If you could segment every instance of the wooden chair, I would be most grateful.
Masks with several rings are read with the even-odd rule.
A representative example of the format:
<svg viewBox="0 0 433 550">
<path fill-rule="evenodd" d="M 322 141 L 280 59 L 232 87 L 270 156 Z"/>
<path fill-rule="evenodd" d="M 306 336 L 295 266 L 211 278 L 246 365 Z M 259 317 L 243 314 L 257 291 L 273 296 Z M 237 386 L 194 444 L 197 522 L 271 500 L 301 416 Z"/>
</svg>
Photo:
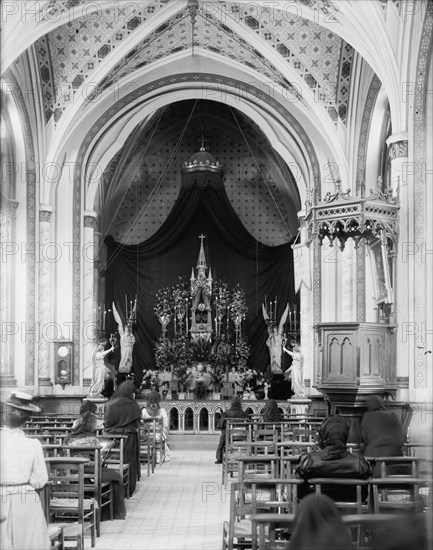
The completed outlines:
<svg viewBox="0 0 433 550">
<path fill-rule="evenodd" d="M 155 433 L 151 430 L 149 430 L 149 424 L 143 422 L 140 428 L 140 462 L 147 464 L 147 476 L 150 477 L 150 472 L 154 473 L 155 468 L 156 464 L 156 448 Z"/>
<path fill-rule="evenodd" d="M 111 440 L 112 443 L 107 452 L 107 455 L 104 460 L 105 467 L 118 469 L 120 475 L 121 475 L 125 488 L 125 497 L 129 499 L 129 464 L 124 462 L 124 447 L 127 437 L 126 435 L 116 434 L 108 434 L 104 433 L 100 438 L 102 442 Z"/>
<path fill-rule="evenodd" d="M 364 457 L 372 466 L 378 464 L 380 468 L 380 473 L 376 477 L 381 477 L 383 478 L 392 476 L 393 477 L 397 476 L 404 477 L 410 477 L 419 478 L 419 466 L 422 461 L 422 458 L 403 456 L 396 456 L 394 457 Z M 405 473 L 399 473 L 402 469 Z"/>
<path fill-rule="evenodd" d="M 154 450 L 155 458 L 155 464 L 158 463 L 158 458 L 160 463 L 165 462 L 165 446 L 166 440 L 164 435 L 163 426 L 163 420 L 160 418 L 150 418 L 148 419 L 143 419 L 142 423 L 146 428 L 147 436 L 152 442 Z M 141 431 L 140 434 L 141 437 Z"/>
<path fill-rule="evenodd" d="M 352 542 L 355 548 L 365 550 L 372 548 L 375 544 L 377 533 L 381 530 L 387 529 L 395 521 L 396 516 L 392 514 L 382 514 L 366 513 L 364 514 L 357 514 L 343 515 L 342 518 L 344 524 L 348 526 L 351 532 Z"/>
<path fill-rule="evenodd" d="M 255 507 L 255 499 L 245 502 L 242 483 L 235 482 L 230 485 L 230 513 L 229 520 L 223 522 L 223 542 L 222 549 L 225 550 L 256 548 L 257 544 L 255 533 L 252 528 L 252 524 L 250 516 L 256 512 Z"/>
<path fill-rule="evenodd" d="M 251 423 L 234 420 L 227 419 L 226 425 L 225 442 L 225 450 L 223 459 L 222 476 L 222 482 L 225 487 L 227 486 L 228 476 L 233 477 L 233 474 L 238 471 L 238 463 L 236 459 L 238 457 L 247 454 L 244 448 L 242 450 L 242 444 L 251 440 Z"/>
<path fill-rule="evenodd" d="M 90 460 L 84 467 L 84 489 L 86 498 L 93 498 L 97 501 L 96 518 L 96 531 L 98 538 L 100 535 L 100 523 L 103 510 L 107 507 L 110 521 L 114 518 L 113 508 L 113 487 L 111 482 L 102 482 L 102 463 L 101 448 L 93 446 L 80 447 L 66 446 L 64 449 L 67 456 L 74 457 L 78 457 L 83 455 Z"/>
<path fill-rule="evenodd" d="M 337 507 L 344 513 L 349 513 L 351 510 L 358 514 L 369 512 L 368 494 L 369 482 L 366 480 L 347 478 L 310 478 L 307 482 L 314 486 L 316 494 L 322 493 L 326 494 L 333 499 Z M 340 497 L 344 494 L 343 498 Z"/>
<path fill-rule="evenodd" d="M 368 481 L 371 488 L 372 502 L 374 513 L 391 512 L 395 511 L 400 512 L 407 512 L 415 514 L 423 511 L 423 501 L 420 494 L 420 488 L 427 486 L 426 480 L 409 477 L 388 477 L 384 478 L 373 478 Z"/>
<path fill-rule="evenodd" d="M 295 514 L 265 513 L 251 515 L 251 519 L 253 526 L 253 531 L 256 532 L 258 528 L 258 535 L 256 535 L 258 542 L 258 548 L 261 550 L 286 550 L 288 547 L 288 541 L 283 539 L 278 540 L 278 532 L 292 531 L 295 518 Z M 252 546 L 252 550 L 256 550 L 256 548 Z"/>
<path fill-rule="evenodd" d="M 61 457 L 50 457 L 45 459 L 49 474 L 49 517 L 55 522 L 73 522 L 78 525 L 78 529 L 71 526 L 63 532 L 63 539 L 74 538 L 83 549 L 84 547 L 84 533 L 90 529 L 91 541 L 91 546 L 95 547 L 96 529 L 96 517 L 97 501 L 92 498 L 84 498 L 84 466 L 89 460 L 85 458 Z"/>
</svg>

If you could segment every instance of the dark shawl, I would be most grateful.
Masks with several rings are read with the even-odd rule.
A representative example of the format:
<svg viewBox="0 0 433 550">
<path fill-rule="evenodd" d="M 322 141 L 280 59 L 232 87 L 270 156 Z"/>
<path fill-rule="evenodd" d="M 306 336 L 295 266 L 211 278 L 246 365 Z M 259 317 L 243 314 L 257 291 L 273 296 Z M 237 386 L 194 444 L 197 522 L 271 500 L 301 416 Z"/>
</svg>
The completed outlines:
<svg viewBox="0 0 433 550">
<path fill-rule="evenodd" d="M 283 419 L 281 412 L 278 407 L 278 403 L 274 400 L 270 399 L 266 404 L 262 412 L 263 420 L 265 422 L 279 422 Z"/>
<path fill-rule="evenodd" d="M 134 399 L 134 387 L 132 381 L 128 380 L 120 384 L 112 397 L 107 403 L 105 415 L 105 428 L 108 433 L 112 433 L 125 434 L 136 431 L 139 425 L 141 417 L 141 411 L 139 405 Z"/>
</svg>

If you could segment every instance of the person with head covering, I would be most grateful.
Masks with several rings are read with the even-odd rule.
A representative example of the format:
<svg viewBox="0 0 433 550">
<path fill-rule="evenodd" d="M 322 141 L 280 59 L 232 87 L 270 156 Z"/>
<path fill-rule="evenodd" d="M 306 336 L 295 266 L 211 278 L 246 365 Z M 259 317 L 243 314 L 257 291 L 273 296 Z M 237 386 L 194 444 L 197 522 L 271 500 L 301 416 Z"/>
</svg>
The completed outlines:
<svg viewBox="0 0 433 550">
<path fill-rule="evenodd" d="M 83 414 L 79 423 L 73 430 L 71 434 L 64 439 L 63 446 L 78 447 L 97 447 L 102 448 L 100 440 L 96 435 L 98 417 L 92 411 L 88 411 Z M 101 471 L 101 482 L 111 482 L 113 485 L 113 515 L 114 519 L 125 519 L 126 515 L 126 510 L 124 502 L 124 495 L 125 491 L 122 477 L 119 472 L 113 469 L 103 467 Z M 92 457 L 83 452 L 82 456 L 92 459 Z M 102 515 L 100 519 L 107 519 L 110 517 Z M 85 464 L 85 471 L 89 469 L 89 465 Z M 90 465 L 90 471 L 93 472 L 93 465 Z M 102 511 L 105 512 L 106 508 Z"/>
<path fill-rule="evenodd" d="M 361 453 L 367 457 L 380 457 L 403 456 L 403 447 L 405 440 L 402 425 L 396 414 L 386 408 L 383 398 L 377 395 L 372 395 L 365 398 L 366 410 L 361 418 L 360 427 L 360 445 Z M 404 474 L 409 473 L 410 469 L 405 465 L 394 464 L 388 468 L 388 473 L 397 474 Z M 380 464 L 376 464 L 374 471 L 374 475 L 380 477 Z"/>
<path fill-rule="evenodd" d="M 237 396 L 233 396 L 230 406 L 221 416 L 217 426 L 222 431 L 220 438 L 219 444 L 217 448 L 216 455 L 216 464 L 222 464 L 223 454 L 225 448 L 226 428 L 226 423 L 227 419 L 231 419 L 248 420 L 248 415 L 242 410 L 241 399 Z"/>
<path fill-rule="evenodd" d="M 142 416 L 143 420 L 147 420 L 156 418 L 162 420 L 162 431 L 156 434 L 156 441 L 164 443 L 164 461 L 169 461 L 171 458 L 171 453 L 167 443 L 167 438 L 169 426 L 167 413 L 165 409 L 160 405 L 161 401 L 161 396 L 157 390 L 151 390 L 147 397 L 146 405 L 142 408 Z M 157 456 L 157 462 L 161 462 L 161 456 Z"/>
<path fill-rule="evenodd" d="M 301 550 L 349 550 L 353 548 L 349 529 L 345 525 L 342 520 L 341 514 L 331 498 L 322 494 L 312 494 L 307 496 L 302 500 L 296 513 L 293 531 L 289 542 L 288 549 Z"/>
<path fill-rule="evenodd" d="M 129 464 L 129 476 L 130 496 L 135 490 L 137 481 L 140 477 L 139 436 L 138 432 L 141 418 L 141 410 L 134 398 L 134 385 L 132 380 L 126 380 L 119 385 L 112 397 L 107 403 L 106 407 L 104 427 L 107 433 L 126 435 L 127 437 L 124 448 L 124 461 Z"/>
<path fill-rule="evenodd" d="M 263 409 L 262 413 L 263 421 L 266 422 L 279 422 L 283 420 L 283 416 L 278 406 L 278 402 L 271 398 L 266 404 Z"/>
<path fill-rule="evenodd" d="M 0 440 L 1 462 L 0 466 L 1 514 L 5 519 L 1 524 L 1 532 L 2 548 L 21 550 L 46 550 L 50 549 L 50 543 L 46 521 L 38 490 L 43 488 L 48 482 L 48 474 L 44 458 L 42 446 L 39 440 L 27 437 L 21 428 L 25 423 L 29 415 L 40 412 L 40 408 L 34 404 L 32 396 L 23 392 L 14 392 L 4 405 L 3 413 L 4 417 L 4 424 L 0 432 Z"/>
<path fill-rule="evenodd" d="M 302 454 L 299 459 L 299 463 L 296 469 L 296 474 L 307 482 L 300 487 L 299 494 L 301 498 L 311 490 L 307 479 L 316 478 L 343 478 L 366 479 L 371 476 L 371 468 L 365 459 L 359 455 L 351 454 L 347 449 L 347 445 L 349 433 L 349 426 L 343 417 L 338 414 L 326 417 L 319 430 L 318 439 L 319 451 Z M 353 494 L 345 488 L 333 488 L 329 487 L 323 491 L 335 500 L 344 501 L 353 501 Z"/>
<path fill-rule="evenodd" d="M 104 424 L 103 420 L 98 417 L 97 412 L 97 405 L 95 402 L 88 399 L 84 399 L 80 407 L 79 414 L 80 416 L 74 420 L 72 426 L 72 430 L 76 429 L 82 421 L 83 416 L 88 412 L 94 415 L 95 420 L 96 424 L 96 430 L 101 430 L 104 428 Z"/>
</svg>

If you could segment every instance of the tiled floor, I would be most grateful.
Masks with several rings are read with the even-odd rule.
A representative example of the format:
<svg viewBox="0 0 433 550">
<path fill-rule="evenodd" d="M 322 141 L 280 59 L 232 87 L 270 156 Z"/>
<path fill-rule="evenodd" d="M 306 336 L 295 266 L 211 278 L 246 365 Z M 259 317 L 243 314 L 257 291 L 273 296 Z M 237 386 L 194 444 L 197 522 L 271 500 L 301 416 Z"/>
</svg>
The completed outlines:
<svg viewBox="0 0 433 550">
<path fill-rule="evenodd" d="M 139 483 L 139 489 L 130 499 L 126 500 L 127 512 L 127 520 L 105 521 L 101 523 L 101 537 L 97 539 L 95 550 L 220 550 L 222 543 L 222 525 L 224 520 L 228 519 L 229 507 L 229 494 L 221 485 L 221 466 L 215 464 L 215 450 L 175 450 L 171 462 L 157 466 L 155 473 L 148 477 L 146 468 L 142 468 L 143 475 Z M 86 548 L 90 541 L 86 538 Z"/>
</svg>

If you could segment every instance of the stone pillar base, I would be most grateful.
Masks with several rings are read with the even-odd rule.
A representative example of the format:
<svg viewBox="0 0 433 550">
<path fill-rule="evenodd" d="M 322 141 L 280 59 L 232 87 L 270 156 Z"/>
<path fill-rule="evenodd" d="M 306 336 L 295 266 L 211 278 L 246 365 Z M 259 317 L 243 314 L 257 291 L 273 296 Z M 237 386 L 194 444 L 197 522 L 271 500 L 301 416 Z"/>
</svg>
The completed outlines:
<svg viewBox="0 0 433 550">
<path fill-rule="evenodd" d="M 53 382 L 52 384 L 50 377 L 41 377 L 39 378 L 38 379 L 38 383 L 39 387 L 43 386 L 47 386 L 49 387 L 53 386 Z"/>
<path fill-rule="evenodd" d="M 15 387 L 17 386 L 17 382 L 14 376 L 10 374 L 1 374 L 0 377 L 0 387 Z"/>
<path fill-rule="evenodd" d="M 312 401 L 308 398 L 299 398 L 295 396 L 294 396 L 286 401 L 290 404 L 290 414 L 297 414 L 301 415 L 306 414 Z"/>
</svg>

